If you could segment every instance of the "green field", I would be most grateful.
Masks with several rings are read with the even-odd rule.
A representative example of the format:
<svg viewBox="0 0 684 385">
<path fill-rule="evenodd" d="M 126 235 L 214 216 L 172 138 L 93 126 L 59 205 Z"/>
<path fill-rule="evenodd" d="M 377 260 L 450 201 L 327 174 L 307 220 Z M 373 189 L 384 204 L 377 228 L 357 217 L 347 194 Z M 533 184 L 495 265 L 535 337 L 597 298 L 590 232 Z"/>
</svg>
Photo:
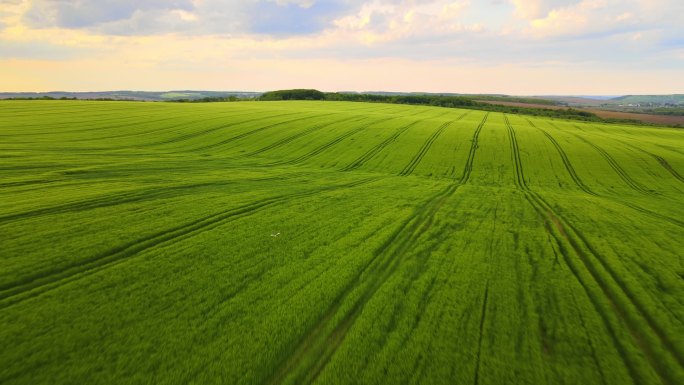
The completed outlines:
<svg viewBox="0 0 684 385">
<path fill-rule="evenodd" d="M 336 102 L 252 102 L 193 104 L 54 101 L 3 101 L 0 110 L 0 384 L 604 384 L 684 384 L 684 130 L 599 124 L 434 107 Z"/>
</svg>

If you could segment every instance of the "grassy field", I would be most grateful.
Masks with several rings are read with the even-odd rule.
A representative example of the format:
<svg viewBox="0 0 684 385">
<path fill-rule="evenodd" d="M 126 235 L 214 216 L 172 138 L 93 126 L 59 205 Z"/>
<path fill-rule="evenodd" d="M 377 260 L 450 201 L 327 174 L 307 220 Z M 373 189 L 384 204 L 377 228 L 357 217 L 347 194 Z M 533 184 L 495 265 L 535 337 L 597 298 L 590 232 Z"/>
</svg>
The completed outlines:
<svg viewBox="0 0 684 385">
<path fill-rule="evenodd" d="M 331 102 L 258 102 L 191 104 L 53 101 L 4 101 L 0 105 L 0 384 L 23 384 L 674 384 L 684 384 L 684 130 L 595 124 L 453 109 L 398 105 Z"/>
</svg>

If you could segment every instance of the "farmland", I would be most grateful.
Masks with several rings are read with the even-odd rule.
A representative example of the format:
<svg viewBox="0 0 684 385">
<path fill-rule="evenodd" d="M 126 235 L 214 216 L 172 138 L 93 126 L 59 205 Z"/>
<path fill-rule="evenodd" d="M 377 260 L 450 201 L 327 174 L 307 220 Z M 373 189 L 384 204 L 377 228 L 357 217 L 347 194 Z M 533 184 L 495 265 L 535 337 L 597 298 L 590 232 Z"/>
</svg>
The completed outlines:
<svg viewBox="0 0 684 385">
<path fill-rule="evenodd" d="M 684 116 L 678 115 L 664 115 L 644 113 L 637 113 L 611 110 L 607 109 L 591 108 L 582 107 L 580 110 L 592 113 L 604 119 L 610 119 L 627 120 L 640 121 L 646 123 L 660 125 L 679 126 L 684 125 Z M 496 101 L 490 101 L 484 100 L 479 102 L 496 105 L 500 105 L 513 107 L 534 108 L 539 108 L 555 110 L 563 110 L 568 108 L 565 106 L 558 106 L 543 104 L 537 104 L 516 102 Z"/>
<path fill-rule="evenodd" d="M 0 113 L 0 383 L 5 384 L 560 384 L 684 384 L 684 133 L 681 129 L 577 122 L 453 108 L 338 102 L 252 102 L 193 104 L 61 101 L 2 101 Z"/>
</svg>

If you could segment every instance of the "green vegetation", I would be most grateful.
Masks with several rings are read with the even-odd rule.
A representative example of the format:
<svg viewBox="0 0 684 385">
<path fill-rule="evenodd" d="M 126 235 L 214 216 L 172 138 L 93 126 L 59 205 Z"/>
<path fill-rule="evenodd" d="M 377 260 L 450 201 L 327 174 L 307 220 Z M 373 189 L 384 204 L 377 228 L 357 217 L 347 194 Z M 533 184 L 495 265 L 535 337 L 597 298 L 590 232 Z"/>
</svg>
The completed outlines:
<svg viewBox="0 0 684 385">
<path fill-rule="evenodd" d="M 282 90 L 267 92 L 261 95 L 258 99 L 265 101 L 288 100 L 322 100 L 326 99 L 326 94 L 320 91 L 312 89 L 294 89 L 290 90 Z"/>
<path fill-rule="evenodd" d="M 29 100 L 40 99 L 44 100 L 65 99 L 70 99 L 110 101 L 116 100 L 135 101 L 158 101 L 191 100 L 234 97 L 247 99 L 257 97 L 261 93 L 234 91 L 181 91 L 160 92 L 142 91 L 113 91 L 91 92 L 65 92 L 61 91 L 47 92 L 0 92 L 0 99 L 21 100 Z"/>
<path fill-rule="evenodd" d="M 455 108 L 343 102 L 152 103 L 56 101 L 0 101 L 0 342 L 0 384 L 14 384 L 679 384 L 684 383 L 684 272 L 682 265 L 684 217 L 684 130 L 581 122 Z"/>
<path fill-rule="evenodd" d="M 479 102 L 474 99 L 491 100 L 500 100 L 506 97 L 486 96 L 458 96 L 431 94 L 390 94 L 368 93 L 324 93 L 320 91 L 311 89 L 295 89 L 266 92 L 257 99 L 264 101 L 303 100 L 318 100 L 402 104 L 455 108 L 464 108 L 515 114 L 521 114 L 588 121 L 603 122 L 609 122 L 590 112 L 573 109 L 552 109 L 512 106 L 496 105 Z M 553 102 L 547 101 L 543 104 L 553 104 Z M 224 100 L 205 100 L 208 101 L 228 101 Z M 515 101 L 514 97 L 507 101 Z M 532 100 L 523 98 L 519 100 Z"/>
<path fill-rule="evenodd" d="M 652 108 L 648 107 L 632 108 L 628 107 L 612 108 L 611 109 L 609 105 L 606 109 L 610 110 L 614 110 L 628 112 L 647 114 L 651 114 L 673 116 L 684 116 L 684 108 L 678 107 L 662 107 Z"/>
<path fill-rule="evenodd" d="M 684 94 L 674 94 L 672 95 L 628 95 L 610 99 L 611 102 L 617 102 L 623 104 L 632 104 L 655 105 L 663 105 L 684 106 Z"/>
<path fill-rule="evenodd" d="M 552 106 L 557 105 L 562 105 L 559 102 L 542 98 L 532 97 L 524 97 L 504 95 L 467 95 L 474 99 L 479 100 L 506 102 L 524 103 L 533 104 L 540 104 Z"/>
</svg>

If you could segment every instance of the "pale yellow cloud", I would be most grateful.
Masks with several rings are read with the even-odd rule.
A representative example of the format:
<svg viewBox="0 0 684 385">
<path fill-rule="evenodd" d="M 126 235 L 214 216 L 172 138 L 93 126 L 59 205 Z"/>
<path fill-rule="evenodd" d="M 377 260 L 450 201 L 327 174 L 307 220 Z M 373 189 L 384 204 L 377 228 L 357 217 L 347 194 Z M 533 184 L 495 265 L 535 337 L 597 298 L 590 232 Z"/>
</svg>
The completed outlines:
<svg viewBox="0 0 684 385">
<path fill-rule="evenodd" d="M 439 0 L 426 1 L 422 2 L 374 0 L 363 5 L 356 14 L 348 15 L 333 22 L 342 36 L 371 44 L 380 43 L 415 37 L 428 36 L 435 36 L 466 31 L 473 32 L 481 32 L 484 28 L 481 23 L 465 23 L 460 20 L 460 16 L 470 5 L 470 1 L 466 0 L 455 1 Z M 330 35 L 336 31 L 328 31 Z"/>
<path fill-rule="evenodd" d="M 371 1 L 351 14 L 340 18 L 321 33 L 280 37 L 243 34 L 191 34 L 171 33 L 136 36 L 116 36 L 85 29 L 39 28 L 26 26 L 22 17 L 28 8 L 29 0 L 0 0 L 1 5 L 11 5 L 0 9 L 0 44 L 9 43 L 19 46 L 47 45 L 57 49 L 74 50 L 74 54 L 56 57 L 51 60 L 37 60 L 17 54 L 0 56 L 0 80 L 2 91 L 141 89 L 229 89 L 262 90 L 290 87 L 311 87 L 329 90 L 376 90 L 458 92 L 557 93 L 593 93 L 675 92 L 684 88 L 684 72 L 673 63 L 682 62 L 681 45 L 659 51 L 657 57 L 663 68 L 641 73 L 638 60 L 631 70 L 601 63 L 602 55 L 629 65 L 629 60 L 616 59 L 618 53 L 627 59 L 646 57 L 642 52 L 668 38 L 666 32 L 659 30 L 628 31 L 623 38 L 609 41 L 606 52 L 593 48 L 578 53 L 554 47 L 553 37 L 594 32 L 643 20 L 669 20 L 663 11 L 653 8 L 641 10 L 638 0 L 631 1 L 632 7 L 616 7 L 613 0 L 576 0 L 576 4 L 553 9 L 502 36 L 465 16 L 474 4 L 467 1 Z M 200 22 L 195 12 L 175 10 L 170 13 L 189 22 Z M 593 40 L 585 40 L 582 46 L 603 47 Z M 306 1 L 297 3 L 306 7 Z"/>
<path fill-rule="evenodd" d="M 75 91 L 133 89 L 156 90 L 183 89 L 216 89 L 268 90 L 281 88 L 310 87 L 331 91 L 340 90 L 366 90 L 492 93 L 531 94 L 626 94 L 638 89 L 645 93 L 675 93 L 684 88 L 684 81 L 677 70 L 645 71 L 638 72 L 616 69 L 594 69 L 583 66 L 568 66 L 562 63 L 533 63 L 517 65 L 500 64 L 489 66 L 448 61 L 417 61 L 390 59 L 324 60 L 305 60 L 287 59 L 279 60 L 277 65 L 271 62 L 260 60 L 215 59 L 201 71 L 189 71 L 185 66 L 193 67 L 191 62 L 181 62 L 176 66 L 156 66 L 146 62 L 130 63 L 125 59 L 112 56 L 106 61 L 92 59 L 55 62 L 20 60 L 0 61 L 0 73 L 7 77 L 3 80 L 4 91 L 43 91 L 69 89 Z"/>
</svg>

